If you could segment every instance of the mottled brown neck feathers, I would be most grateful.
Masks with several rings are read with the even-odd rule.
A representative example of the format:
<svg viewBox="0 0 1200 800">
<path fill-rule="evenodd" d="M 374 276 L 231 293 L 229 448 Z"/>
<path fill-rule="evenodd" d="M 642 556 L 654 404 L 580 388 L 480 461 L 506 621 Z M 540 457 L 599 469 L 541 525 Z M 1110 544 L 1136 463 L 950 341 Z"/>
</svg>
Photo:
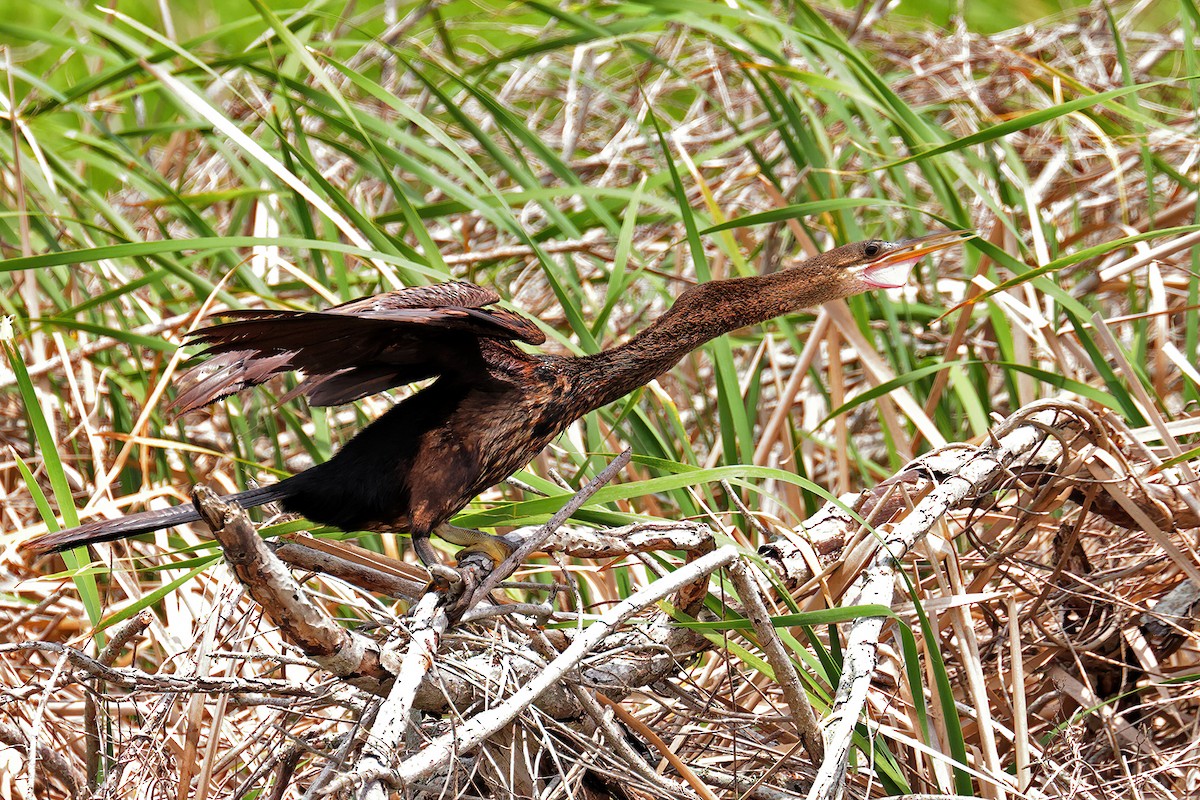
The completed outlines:
<svg viewBox="0 0 1200 800">
<path fill-rule="evenodd" d="M 725 333 L 761 323 L 797 309 L 816 306 L 845 294 L 838 282 L 829 279 L 830 271 L 838 268 L 824 264 L 819 256 L 797 267 L 768 275 L 709 282 L 688 288 L 666 313 L 626 343 L 592 356 L 579 358 L 580 388 L 587 388 L 587 410 L 601 407 L 648 383 L 669 370 L 690 352 Z"/>
</svg>

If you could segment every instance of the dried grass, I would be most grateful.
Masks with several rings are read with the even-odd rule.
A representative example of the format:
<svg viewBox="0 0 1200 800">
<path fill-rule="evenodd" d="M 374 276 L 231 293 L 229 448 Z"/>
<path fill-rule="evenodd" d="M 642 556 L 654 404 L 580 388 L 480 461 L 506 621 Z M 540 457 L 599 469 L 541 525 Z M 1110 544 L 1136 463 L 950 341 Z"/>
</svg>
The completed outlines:
<svg viewBox="0 0 1200 800">
<path fill-rule="evenodd" d="M 826 171 L 797 166 L 794 136 L 782 122 L 755 139 L 755 151 L 727 144 L 779 114 L 741 66 L 753 56 L 702 39 L 693 28 L 672 24 L 645 46 L 671 70 L 603 70 L 612 51 L 562 47 L 510 62 L 497 92 L 584 186 L 630 188 L 662 171 L 662 153 L 645 116 L 671 104 L 671 139 L 689 204 L 717 223 L 815 197 L 894 198 L 952 218 L 942 176 L 993 251 L 943 259 L 904 299 L 868 316 L 861 305 L 822 310 L 801 347 L 785 324 L 736 348 L 748 441 L 721 429 L 738 412 L 717 413 L 718 357 L 694 356 L 648 391 L 640 413 L 674 444 L 677 463 L 711 467 L 740 462 L 798 472 L 835 495 L 877 482 L 927 447 L 986 437 L 992 418 L 1049 395 L 1140 414 L 1135 423 L 1104 415 L 1111 446 L 1097 444 L 1051 475 L 1015 475 L 948 515 L 902 564 L 913 594 L 898 616 L 918 630 L 917 603 L 936 633 L 910 665 L 891 625 L 883 639 L 848 793 L 954 792 L 953 731 L 936 699 L 939 671 L 953 690 L 974 783 L 958 784 L 992 797 L 1189 797 L 1200 793 L 1194 600 L 1154 615 L 1197 567 L 1195 515 L 1169 483 L 1196 498 L 1197 442 L 1195 233 L 1184 231 L 1076 261 L 1039 279 L 1005 287 L 939 323 L 930 314 L 982 297 L 1016 271 L 1129 235 L 1195 221 L 1196 117 L 1178 86 L 1140 95 L 1128 118 L 1098 107 L 952 154 L 933 173 L 918 165 L 869 171 L 907 152 L 898 134 L 871 143 L 862 119 L 834 114 L 820 134 L 834 157 Z M 180 538 L 116 547 L 97 574 L 107 615 L 158 591 L 141 638 L 112 663 L 144 675 L 128 685 L 77 680 L 48 689 L 71 666 L 59 647 L 92 648 L 88 609 L 53 562 L 29 563 L 14 545 L 46 528 L 16 459 L 30 463 L 34 485 L 54 490 L 11 378 L 0 370 L 0 642 L 42 642 L 52 647 L 3 651 L 0 663 L 1 792 L 31 798 L 21 737 L 61 754 L 82 783 L 86 698 L 100 699 L 100 751 L 111 759 L 104 797 L 300 797 L 351 764 L 377 701 L 308 666 L 278 635 L 225 569 L 187 560 L 153 571 L 143 556 L 173 550 Z M 251 400 L 245 415 L 218 411 L 183 432 L 147 412 L 114 428 L 113 396 L 126 386 L 145 393 L 120 409 L 151 409 L 175 366 L 170 351 L 151 352 L 147 339 L 175 342 L 194 321 L 182 303 L 131 290 L 94 309 L 76 343 L 52 327 L 34 327 L 18 341 L 73 491 L 89 515 L 183 499 L 183 488 L 199 480 L 227 491 L 270 474 L 244 462 L 297 469 L 388 404 L 379 398 L 313 423 Z M 989 38 L 965 31 L 900 33 L 881 20 L 853 31 L 855 45 L 892 78 L 891 89 L 954 135 L 968 135 L 1084 87 L 1097 92 L 1155 79 L 1178 66 L 1179 30 L 1125 30 L 1120 54 L 1101 8 Z M 573 232 L 558 218 L 590 210 L 578 192 L 517 209 L 526 231 L 560 226 L 543 251 L 569 271 L 569 292 L 552 284 L 531 243 L 480 209 L 430 218 L 427 231 L 451 275 L 505 287 L 514 304 L 561 333 L 549 349 L 588 347 L 571 316 L 603 310 L 621 251 L 639 275 L 623 289 L 597 339 L 608 343 L 645 324 L 696 271 L 686 252 L 687 233 L 662 182 L 648 191 L 627 242 L 596 227 Z M 752 642 L 729 630 L 672 677 L 624 698 L 634 748 L 653 766 L 663 754 L 644 743 L 650 730 L 717 796 L 804 796 L 817 768 L 786 718 L 787 706 Z M 533 708 L 493 746 L 413 795 L 669 796 L 593 727 L 563 723 Z M 248 208 L 226 192 L 244 189 L 246 177 L 212 138 L 181 130 L 150 154 L 149 166 L 188 198 L 216 192 L 204 212 L 216 235 L 275 234 L 279 194 Z M 303 303 L 389 287 L 412 266 L 362 258 L 351 285 L 325 285 L 299 248 L 252 247 L 236 293 L 214 294 L 214 307 L 246 299 L 263 284 L 287 284 L 274 301 Z M 304 117 L 315 168 L 365 215 L 389 215 L 385 228 L 418 248 L 387 180 L 362 170 L 326 121 Z M 792 220 L 702 238 L 714 276 L 769 269 L 811 248 L 817 229 Z M 611 515 L 699 516 L 746 545 L 764 539 L 719 488 L 637 494 L 605 508 Z M 493 152 L 451 118 L 442 133 L 483 164 L 519 153 L 536 185 L 499 169 L 491 178 L 498 193 L 566 185 L 550 160 L 507 137 L 476 99 L 461 108 L 496 139 Z M 558 597 L 564 611 L 607 607 L 654 578 L 656 564 L 630 561 L 529 567 L 578 584 Z M 545 492 L 559 469 L 576 483 L 591 453 L 620 451 L 636 434 L 615 412 L 578 427 L 525 475 Z M 522 627 L 503 623 L 456 632 L 439 665 L 506 697 L 520 684 L 513 674 L 477 674 L 471 655 L 506 652 Z M 106 199 L 144 242 L 198 235 L 141 177 Z M 318 602 L 362 625 L 396 626 L 407 606 L 315 576 L 304 584 Z M 768 476 L 749 497 L 758 523 L 785 532 L 821 504 L 798 484 Z M 234 73 L 213 103 L 246 136 L 269 141 L 270 103 L 258 80 Z M 867 564 L 843 541 L 828 571 L 790 598 L 803 611 L 837 606 Z M 837 680 L 828 627 L 782 629 L 799 650 L 810 692 L 828 700 Z M 55 283 L 72 305 L 131 279 L 128 264 L 99 260 Z M 436 105 L 430 91 L 383 47 L 360 57 L 386 60 L 387 90 L 420 110 Z M 6 286 L 28 318 L 60 311 L 29 269 Z M 422 204 L 453 202 L 454 174 L 432 165 L 441 182 L 396 169 L 422 188 Z M 396 114 L 332 69 L 322 75 L 375 119 Z M 60 247 L 75 250 L 107 243 L 85 226 L 60 225 Z M 917 669 L 935 733 L 926 741 L 905 667 Z M 1084 301 L 1095 316 L 1066 322 L 1052 289 Z M 216 258 L 186 266 L 216 284 L 236 265 Z M 533 497 L 516 483 L 488 493 L 480 508 Z M 457 723 L 453 716 L 420 719 L 413 737 L 435 737 Z M 889 227 L 908 210 L 866 208 L 867 225 Z M 826 422 L 827 413 L 880 386 L 891 391 Z M 861 231 L 839 211 L 820 220 L 851 239 Z M 797 70 L 841 76 L 828 65 L 808 63 L 781 43 Z M 732 615 L 741 608 L 727 586 L 717 586 L 715 608 Z M 203 692 L 182 692 L 165 677 L 213 680 Z M 905 377 L 932 360 L 963 363 L 917 379 Z M 62 796 L 63 776 L 37 779 L 41 796 Z M 660 474 L 643 462 L 622 476 L 631 485 Z M 348 220 L 317 233 L 333 239 L 357 228 Z M 658 765 L 686 797 L 676 766 Z M 1141 509 L 1161 532 L 1149 532 L 1129 508 Z M 31 233 L 4 255 L 30 251 Z"/>
</svg>

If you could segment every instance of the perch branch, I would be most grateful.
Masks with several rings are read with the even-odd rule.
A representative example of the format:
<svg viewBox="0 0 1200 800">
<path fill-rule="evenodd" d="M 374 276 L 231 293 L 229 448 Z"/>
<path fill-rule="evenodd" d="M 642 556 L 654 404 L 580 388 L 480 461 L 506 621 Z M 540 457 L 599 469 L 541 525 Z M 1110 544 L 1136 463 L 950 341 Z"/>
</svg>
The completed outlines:
<svg viewBox="0 0 1200 800">
<path fill-rule="evenodd" d="M 1059 439 L 1046 433 L 1057 424 L 1061 429 L 1060 413 L 1071 412 L 1076 422 L 1094 417 L 1089 413 L 1076 413 L 1078 406 L 1072 403 L 1044 401 L 1025 407 L 1005 420 L 994 433 L 993 445 L 970 450 L 960 468 L 943 480 L 902 520 L 879 527 L 879 548 L 868 569 L 862 572 L 846 594 L 844 605 L 892 605 L 894 589 L 894 567 L 943 515 L 969 497 L 980 494 L 1024 455 L 1027 463 L 1051 463 L 1063 454 Z M 831 723 L 826 729 L 826 754 L 808 796 L 812 800 L 831 800 L 839 794 L 845 778 L 854 727 L 863 710 L 877 662 L 878 648 L 885 617 L 859 617 L 847 629 L 843 673 L 835 697 Z"/>
<path fill-rule="evenodd" d="M 746 562 L 740 561 L 730 567 L 730 576 L 757 635 L 759 645 L 766 655 L 789 708 L 797 734 L 814 760 L 820 759 L 824 751 L 820 728 L 808 696 L 800 682 L 791 658 L 785 649 L 771 621 L 769 612 L 749 566 Z"/>
<path fill-rule="evenodd" d="M 422 681 L 431 669 L 441 637 L 448 627 L 449 620 L 438 593 L 431 591 L 425 594 L 413 610 L 409 622 L 411 637 L 406 654 L 401 662 L 389 651 L 385 651 L 385 661 L 398 660 L 397 665 L 387 664 L 397 676 L 388 695 L 378 713 L 364 744 L 363 752 L 355 771 L 355 778 L 363 784 L 358 796 L 364 800 L 386 800 L 389 790 L 377 776 L 384 775 L 392 762 L 394 755 L 402 750 L 403 738 L 409 726 L 416 693 Z"/>
<path fill-rule="evenodd" d="M 583 630 L 568 647 L 541 672 L 500 705 L 481 713 L 470 719 L 453 731 L 430 742 L 418 753 L 402 762 L 394 774 L 396 781 L 403 784 L 420 780 L 432 774 L 457 754 L 471 749 L 504 726 L 545 691 L 556 684 L 617 627 L 638 611 L 670 595 L 684 586 L 733 562 L 737 556 L 736 548 L 727 546 L 682 567 L 617 604 Z"/>
<path fill-rule="evenodd" d="M 503 581 L 513 574 L 531 554 L 540 548 L 547 539 L 592 497 L 594 493 L 610 481 L 622 469 L 628 464 L 632 456 L 632 450 L 628 448 L 621 453 L 593 479 L 568 500 L 536 533 L 523 541 L 514 552 L 486 576 L 474 590 L 465 607 L 471 608 L 480 602 Z"/>
<path fill-rule="evenodd" d="M 243 509 L 235 503 L 226 502 L 205 486 L 193 488 L 193 500 L 201 516 L 223 548 L 227 562 L 249 593 L 278 627 L 282 635 L 323 668 L 364 690 L 378 694 L 393 676 L 381 665 L 379 647 L 374 641 L 353 633 L 338 624 L 316 604 L 309 601 L 304 591 L 259 535 Z"/>
</svg>

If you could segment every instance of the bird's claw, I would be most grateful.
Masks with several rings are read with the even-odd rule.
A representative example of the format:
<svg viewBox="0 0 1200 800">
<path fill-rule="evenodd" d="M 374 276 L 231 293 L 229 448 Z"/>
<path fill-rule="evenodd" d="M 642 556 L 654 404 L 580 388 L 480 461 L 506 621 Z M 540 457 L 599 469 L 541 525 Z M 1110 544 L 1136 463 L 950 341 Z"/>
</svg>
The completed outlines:
<svg viewBox="0 0 1200 800">
<path fill-rule="evenodd" d="M 497 567 L 515 552 L 515 548 L 501 537 L 489 536 L 488 538 L 479 540 L 461 549 L 457 554 L 458 564 L 462 565 L 474 554 L 480 554 L 488 557 L 492 562 L 493 568 Z"/>
<path fill-rule="evenodd" d="M 456 596 L 462 589 L 463 578 L 459 571 L 444 564 L 436 563 L 427 566 L 430 576 L 430 581 L 426 588 L 426 592 L 432 591 L 451 596 Z"/>
<path fill-rule="evenodd" d="M 473 530 L 444 525 L 435 530 L 439 537 L 464 547 L 457 553 L 457 568 L 452 568 L 436 561 L 435 555 L 425 562 L 432 578 L 426 591 L 436 591 L 445 598 L 444 603 L 450 613 L 455 617 L 466 610 L 466 605 L 486 576 L 514 553 L 516 548 L 503 538 Z"/>
<path fill-rule="evenodd" d="M 468 560 L 471 554 L 480 553 L 487 555 L 494 565 L 499 565 L 514 552 L 515 548 L 502 537 L 467 528 L 462 528 L 445 523 L 437 527 L 434 532 L 442 539 L 462 547 L 457 556 L 460 567 Z"/>
</svg>

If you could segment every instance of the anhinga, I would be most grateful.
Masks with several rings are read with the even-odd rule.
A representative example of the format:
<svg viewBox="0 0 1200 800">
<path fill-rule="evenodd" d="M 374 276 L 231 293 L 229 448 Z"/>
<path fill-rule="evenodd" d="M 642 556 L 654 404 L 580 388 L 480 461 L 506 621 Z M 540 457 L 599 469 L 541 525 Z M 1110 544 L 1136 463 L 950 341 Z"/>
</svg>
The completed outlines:
<svg viewBox="0 0 1200 800">
<path fill-rule="evenodd" d="M 303 394 L 316 406 L 343 404 L 386 389 L 436 377 L 431 384 L 409 396 L 361 431 L 328 461 L 275 484 L 229 496 L 245 508 L 274 502 L 313 521 L 350 531 L 409 532 L 419 559 L 428 567 L 439 563 L 428 537 L 433 532 L 454 543 L 485 551 L 498 561 L 509 551 L 502 539 L 446 524 L 478 494 L 524 467 L 571 422 L 662 375 L 695 348 L 723 334 L 797 310 L 873 289 L 903 286 L 913 265 L 924 255 L 957 244 L 973 234 L 946 232 L 899 242 L 873 240 L 844 245 L 772 274 L 708 282 L 687 289 L 666 313 L 622 345 L 586 357 L 528 353 L 514 343 L 542 344 L 545 335 L 528 319 L 493 306 L 500 298 L 492 291 L 461 282 L 401 289 L 313 312 L 258 310 L 221 312 L 230 321 L 196 331 L 194 340 L 207 346 L 205 362 L 185 374 L 175 404 L 182 414 L 291 370 L 301 371 L 305 379 L 283 399 Z M 25 546 L 39 553 L 118 539 L 198 520 L 197 510 L 186 505 L 94 522 L 34 539 Z"/>
</svg>

